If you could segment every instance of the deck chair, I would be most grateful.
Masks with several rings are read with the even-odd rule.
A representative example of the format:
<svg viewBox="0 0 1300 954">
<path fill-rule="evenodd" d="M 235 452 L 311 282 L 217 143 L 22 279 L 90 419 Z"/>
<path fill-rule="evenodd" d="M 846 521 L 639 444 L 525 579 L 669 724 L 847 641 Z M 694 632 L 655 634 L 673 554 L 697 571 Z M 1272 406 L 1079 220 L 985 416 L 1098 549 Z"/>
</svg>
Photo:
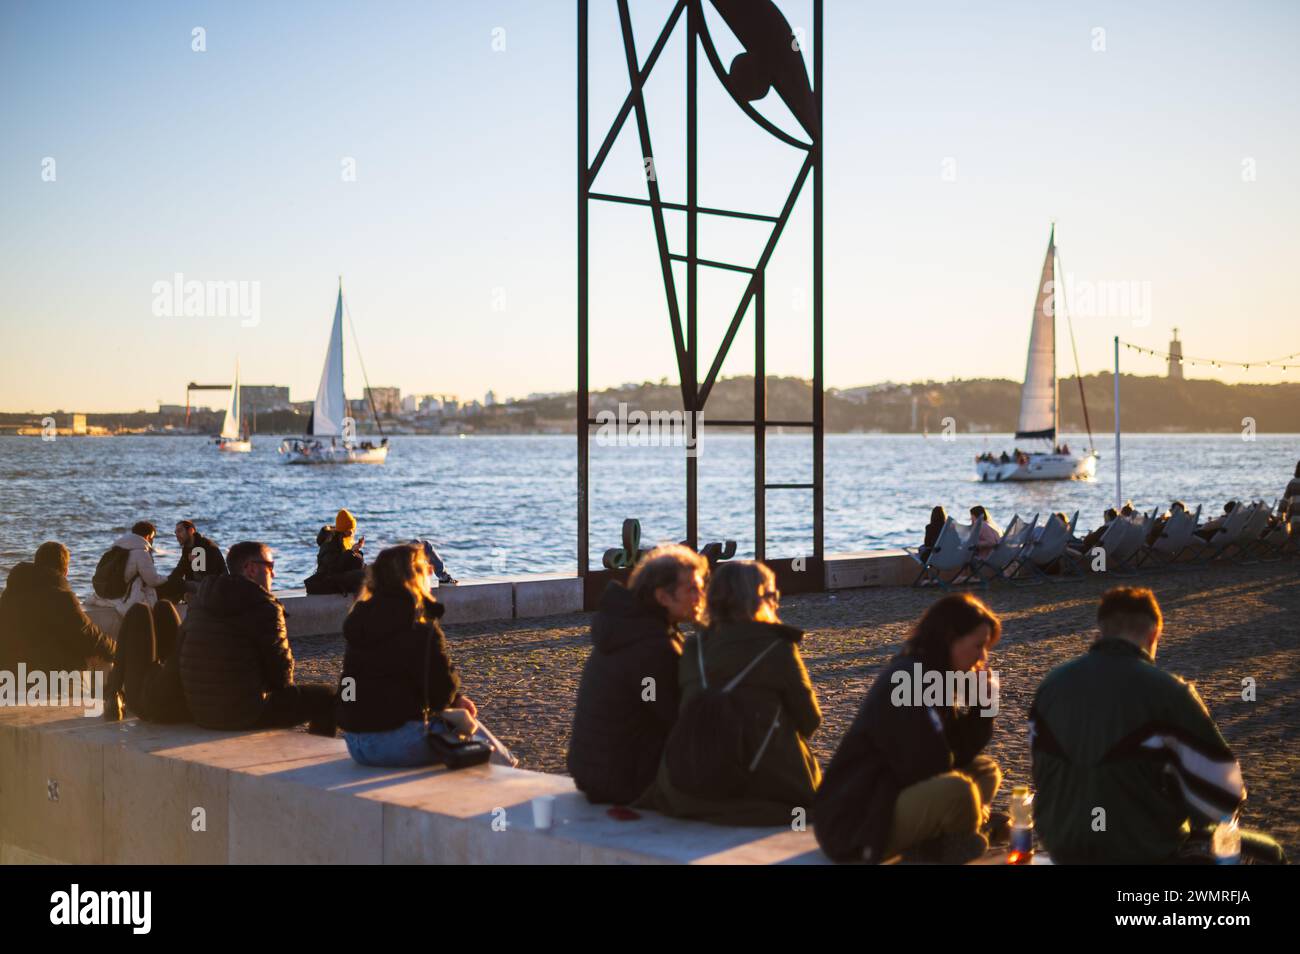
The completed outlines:
<svg viewBox="0 0 1300 954">
<path fill-rule="evenodd" d="M 1201 508 L 1199 505 L 1194 513 L 1183 511 L 1170 517 L 1158 538 L 1145 548 L 1139 566 L 1143 566 L 1151 560 L 1158 566 L 1171 566 L 1177 563 L 1184 552 L 1193 547 L 1196 540 L 1195 531 L 1199 523 Z"/>
<path fill-rule="evenodd" d="M 1238 564 L 1253 563 L 1259 562 L 1262 538 L 1268 527 L 1268 522 L 1277 504 L 1269 506 L 1262 501 L 1258 501 L 1253 504 L 1254 510 L 1235 542 L 1236 546 L 1233 553 L 1229 554 L 1229 559 Z"/>
<path fill-rule="evenodd" d="M 969 578 L 971 560 L 974 556 L 974 544 L 975 534 L 971 534 L 972 526 L 957 524 L 953 518 L 949 517 L 930 552 L 923 558 L 912 548 L 906 548 L 908 553 L 920 566 L 920 571 L 912 586 L 935 584 L 946 591 L 963 581 L 963 570 Z M 951 574 L 951 580 L 944 580 L 945 574 Z"/>
<path fill-rule="evenodd" d="M 1193 563 L 1202 564 L 1214 558 L 1223 546 L 1238 536 L 1244 523 L 1249 508 L 1240 501 L 1235 501 L 1233 510 L 1215 530 L 1209 538 L 1202 537 L 1199 533 L 1194 537 L 1189 548 L 1194 554 Z"/>
<path fill-rule="evenodd" d="M 1106 554 L 1106 572 L 1124 576 L 1135 575 L 1135 570 L 1131 565 L 1134 557 L 1144 545 L 1148 531 L 1146 515 L 1136 514 L 1128 517 L 1121 516 L 1115 519 L 1102 538 L 1099 544 Z"/>
<path fill-rule="evenodd" d="M 1039 520 L 1039 515 L 1035 515 L 1030 523 L 1026 523 L 1016 514 L 1008 525 L 996 548 L 985 558 L 974 557 L 972 561 L 973 572 L 987 583 L 999 580 L 1010 581 L 1021 569 L 1028 552 L 1032 547 L 1033 532 Z M 991 572 L 988 576 L 984 575 L 986 570 Z"/>
<path fill-rule="evenodd" d="M 1278 524 L 1267 529 L 1261 536 L 1259 543 L 1259 560 L 1263 562 L 1276 562 L 1283 559 L 1291 542 L 1294 531 L 1291 522 L 1284 520 Z"/>
<path fill-rule="evenodd" d="M 1052 578 L 1045 570 L 1065 555 L 1067 546 L 1073 535 L 1073 528 L 1078 516 L 1077 512 L 1068 524 L 1063 524 L 1058 520 L 1049 519 L 1044 525 L 1038 540 L 1029 545 L 1023 567 L 1029 571 L 1028 579 L 1012 580 L 1019 585 L 1038 585 Z"/>
</svg>

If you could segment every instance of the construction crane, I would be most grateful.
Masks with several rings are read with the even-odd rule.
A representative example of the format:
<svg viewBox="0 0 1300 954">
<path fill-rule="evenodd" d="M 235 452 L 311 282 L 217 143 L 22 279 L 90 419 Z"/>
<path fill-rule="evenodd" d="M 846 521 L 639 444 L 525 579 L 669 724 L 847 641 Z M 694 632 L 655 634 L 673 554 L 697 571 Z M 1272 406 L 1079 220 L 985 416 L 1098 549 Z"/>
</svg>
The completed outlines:
<svg viewBox="0 0 1300 954">
<path fill-rule="evenodd" d="M 208 391 L 213 390 L 230 391 L 232 384 L 199 384 L 191 382 L 187 385 L 186 392 L 186 402 L 185 427 L 188 428 L 190 420 L 191 408 L 191 398 L 190 396 L 192 391 Z"/>
</svg>

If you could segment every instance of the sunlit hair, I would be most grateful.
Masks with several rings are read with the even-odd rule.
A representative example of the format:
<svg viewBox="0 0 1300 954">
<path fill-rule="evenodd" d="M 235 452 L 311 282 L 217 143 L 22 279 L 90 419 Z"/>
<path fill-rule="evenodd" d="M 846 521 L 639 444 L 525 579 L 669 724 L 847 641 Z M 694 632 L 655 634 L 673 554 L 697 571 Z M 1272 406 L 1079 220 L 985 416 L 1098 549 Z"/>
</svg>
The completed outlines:
<svg viewBox="0 0 1300 954">
<path fill-rule="evenodd" d="M 196 532 L 196 527 L 192 521 L 186 520 L 179 520 L 176 525 L 177 528 L 183 528 L 189 532 Z"/>
<path fill-rule="evenodd" d="M 134 534 L 146 538 L 153 537 L 156 533 L 156 529 L 155 525 L 148 521 L 139 521 L 132 526 L 131 531 Z"/>
<path fill-rule="evenodd" d="M 778 597 L 775 574 L 765 565 L 755 561 L 728 561 L 721 564 L 714 570 L 708 586 L 705 624 L 711 627 L 726 623 L 751 621 L 761 618 L 777 623 Z M 770 614 L 762 612 L 765 608 L 770 609 Z"/>
<path fill-rule="evenodd" d="M 1097 613 L 1098 627 L 1103 638 L 1120 638 L 1132 640 L 1144 639 L 1154 626 L 1158 632 L 1163 626 L 1162 612 L 1153 592 L 1149 588 L 1127 587 L 1115 587 L 1103 594 Z"/>
<path fill-rule="evenodd" d="M 989 518 L 986 508 L 982 505 L 976 505 L 970 509 L 970 515 L 974 518 L 980 519 L 987 523 Z"/>
<path fill-rule="evenodd" d="M 426 601 L 432 601 L 433 597 L 428 588 L 429 563 L 422 547 L 411 544 L 403 544 L 382 550 L 372 564 L 367 567 L 365 580 L 356 602 L 365 602 L 379 597 L 408 596 L 412 602 L 416 622 L 424 622 L 424 606 Z"/>
<path fill-rule="evenodd" d="M 982 601 L 970 594 L 961 593 L 944 596 L 931 605 L 922 616 L 904 645 L 904 651 L 919 657 L 924 668 L 946 672 L 950 667 L 950 647 L 958 640 L 968 635 L 978 627 L 987 624 L 990 630 L 988 647 L 992 648 L 1001 638 L 1001 619 Z"/>
<path fill-rule="evenodd" d="M 69 551 L 62 543 L 50 541 L 40 545 L 35 552 L 34 562 L 36 566 L 56 572 L 60 575 L 66 576 L 69 564 Z"/>
<path fill-rule="evenodd" d="M 640 603 L 651 609 L 661 609 L 655 597 L 657 591 L 664 588 L 676 588 L 683 573 L 690 574 L 698 572 L 703 576 L 708 575 L 708 561 L 689 547 L 678 544 L 672 544 L 654 548 L 644 555 L 632 571 L 627 585 Z"/>
</svg>

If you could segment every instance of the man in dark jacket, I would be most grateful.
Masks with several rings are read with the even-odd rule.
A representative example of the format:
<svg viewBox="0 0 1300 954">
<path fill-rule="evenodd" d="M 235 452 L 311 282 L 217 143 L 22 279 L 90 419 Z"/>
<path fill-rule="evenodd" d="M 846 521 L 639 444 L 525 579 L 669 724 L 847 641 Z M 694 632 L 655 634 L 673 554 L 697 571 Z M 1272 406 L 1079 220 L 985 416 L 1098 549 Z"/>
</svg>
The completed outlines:
<svg viewBox="0 0 1300 954">
<path fill-rule="evenodd" d="M 177 565 L 169 575 L 166 583 L 158 589 L 158 597 L 176 602 L 188 595 L 197 593 L 200 583 L 209 576 L 226 575 L 227 567 L 219 547 L 215 543 L 198 532 L 194 523 L 188 520 L 182 520 L 175 525 L 175 536 L 181 550 Z"/>
<path fill-rule="evenodd" d="M 651 550 L 635 568 L 626 587 L 615 580 L 605 590 L 592 625 L 593 648 L 585 664 L 578 692 L 567 764 L 575 783 L 591 802 L 626 804 L 636 800 L 655 778 L 664 744 L 678 712 L 677 670 L 683 643 L 678 624 L 697 621 L 702 608 L 707 562 L 688 547 L 673 545 Z"/>
<path fill-rule="evenodd" d="M 1098 610 L 1099 637 L 1086 654 L 1054 669 L 1039 686 L 1030 714 L 1030 736 L 1035 786 L 1034 819 L 1039 837 L 1057 863 L 1153 864 L 1208 858 L 1211 826 L 1235 817 L 1246 797 L 1241 768 L 1193 686 L 1156 666 L 1154 658 L 1164 622 L 1159 605 L 1150 589 L 1119 587 L 1104 594 Z M 1265 835 L 1241 832 L 1241 855 L 1260 862 L 1281 863 L 1285 857 L 1279 845 Z"/>
<path fill-rule="evenodd" d="M 5 589 L 0 596 L 0 671 L 15 672 L 19 662 L 25 663 L 29 671 L 56 672 L 79 672 L 92 668 L 92 663 L 111 661 L 116 651 L 115 641 L 88 618 L 66 579 L 69 562 L 69 551 L 59 542 L 45 542 L 37 550 L 33 562 L 21 562 L 10 571 Z"/>
<path fill-rule="evenodd" d="M 229 575 L 210 577 L 203 582 L 183 624 L 180 651 L 181 677 L 186 701 L 197 725 L 217 729 L 242 729 L 291 726 L 310 720 L 310 732 L 331 736 L 335 733 L 333 687 L 294 684 L 294 660 L 288 640 L 283 609 L 270 591 L 275 569 L 270 550 L 262 543 L 248 542 L 232 546 L 228 556 Z"/>
</svg>

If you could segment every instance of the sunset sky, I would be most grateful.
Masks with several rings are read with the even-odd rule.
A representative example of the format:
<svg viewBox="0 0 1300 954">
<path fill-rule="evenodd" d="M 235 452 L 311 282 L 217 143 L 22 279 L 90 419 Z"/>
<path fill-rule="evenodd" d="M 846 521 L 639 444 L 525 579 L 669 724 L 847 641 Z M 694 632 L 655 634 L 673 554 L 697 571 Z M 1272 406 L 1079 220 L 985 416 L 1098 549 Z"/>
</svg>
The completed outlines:
<svg viewBox="0 0 1300 954">
<path fill-rule="evenodd" d="M 575 4 L 570 0 L 398 2 L 52 2 L 0 5 L 0 410 L 124 410 L 184 402 L 186 381 L 229 381 L 237 357 L 244 383 L 290 385 L 295 401 L 314 397 L 341 273 L 371 383 L 465 398 L 572 389 L 575 381 Z M 825 362 L 829 386 L 961 377 L 1021 378 L 1038 274 L 1052 221 L 1075 301 L 1075 332 L 1085 373 L 1110 367 L 1112 336 L 1162 350 L 1176 325 L 1189 355 L 1255 362 L 1300 351 L 1300 317 L 1293 302 L 1300 222 L 1300 5 L 1291 2 L 893 3 L 825 0 Z M 676 376 L 648 209 L 600 204 L 592 209 L 592 386 Z M 731 103 L 700 56 L 701 202 L 776 213 L 802 156 L 759 131 Z M 805 192 L 768 275 L 769 374 L 810 375 L 810 191 Z M 684 30 L 679 26 L 647 89 L 656 171 L 666 198 L 684 201 Z M 258 283 L 257 318 L 155 315 L 155 285 L 179 274 L 198 281 Z M 593 151 L 627 91 L 614 0 L 591 0 Z M 767 228 L 701 225 L 701 256 L 750 265 Z M 644 197 L 641 151 L 629 122 L 595 188 Z M 736 275 L 704 277 L 700 343 L 711 352 L 741 290 Z M 633 0 L 639 53 L 644 57 L 672 5 L 671 0 Z M 1300 356 L 1291 370 L 1187 371 L 1233 381 L 1300 380 Z M 752 371 L 752 328 L 746 322 L 723 374 Z M 787 17 L 812 47 L 810 0 L 782 0 Z M 1121 285 L 1137 295 L 1119 316 L 1088 305 Z M 709 4 L 705 13 L 725 62 L 740 48 Z M 793 122 L 772 93 L 758 108 L 792 130 Z M 1127 358 L 1126 372 L 1163 373 L 1159 360 Z M 360 395 L 361 375 L 349 341 L 348 392 Z M 672 217 L 670 241 L 685 253 L 681 216 Z M 1073 371 L 1067 344 L 1058 366 Z"/>
</svg>

